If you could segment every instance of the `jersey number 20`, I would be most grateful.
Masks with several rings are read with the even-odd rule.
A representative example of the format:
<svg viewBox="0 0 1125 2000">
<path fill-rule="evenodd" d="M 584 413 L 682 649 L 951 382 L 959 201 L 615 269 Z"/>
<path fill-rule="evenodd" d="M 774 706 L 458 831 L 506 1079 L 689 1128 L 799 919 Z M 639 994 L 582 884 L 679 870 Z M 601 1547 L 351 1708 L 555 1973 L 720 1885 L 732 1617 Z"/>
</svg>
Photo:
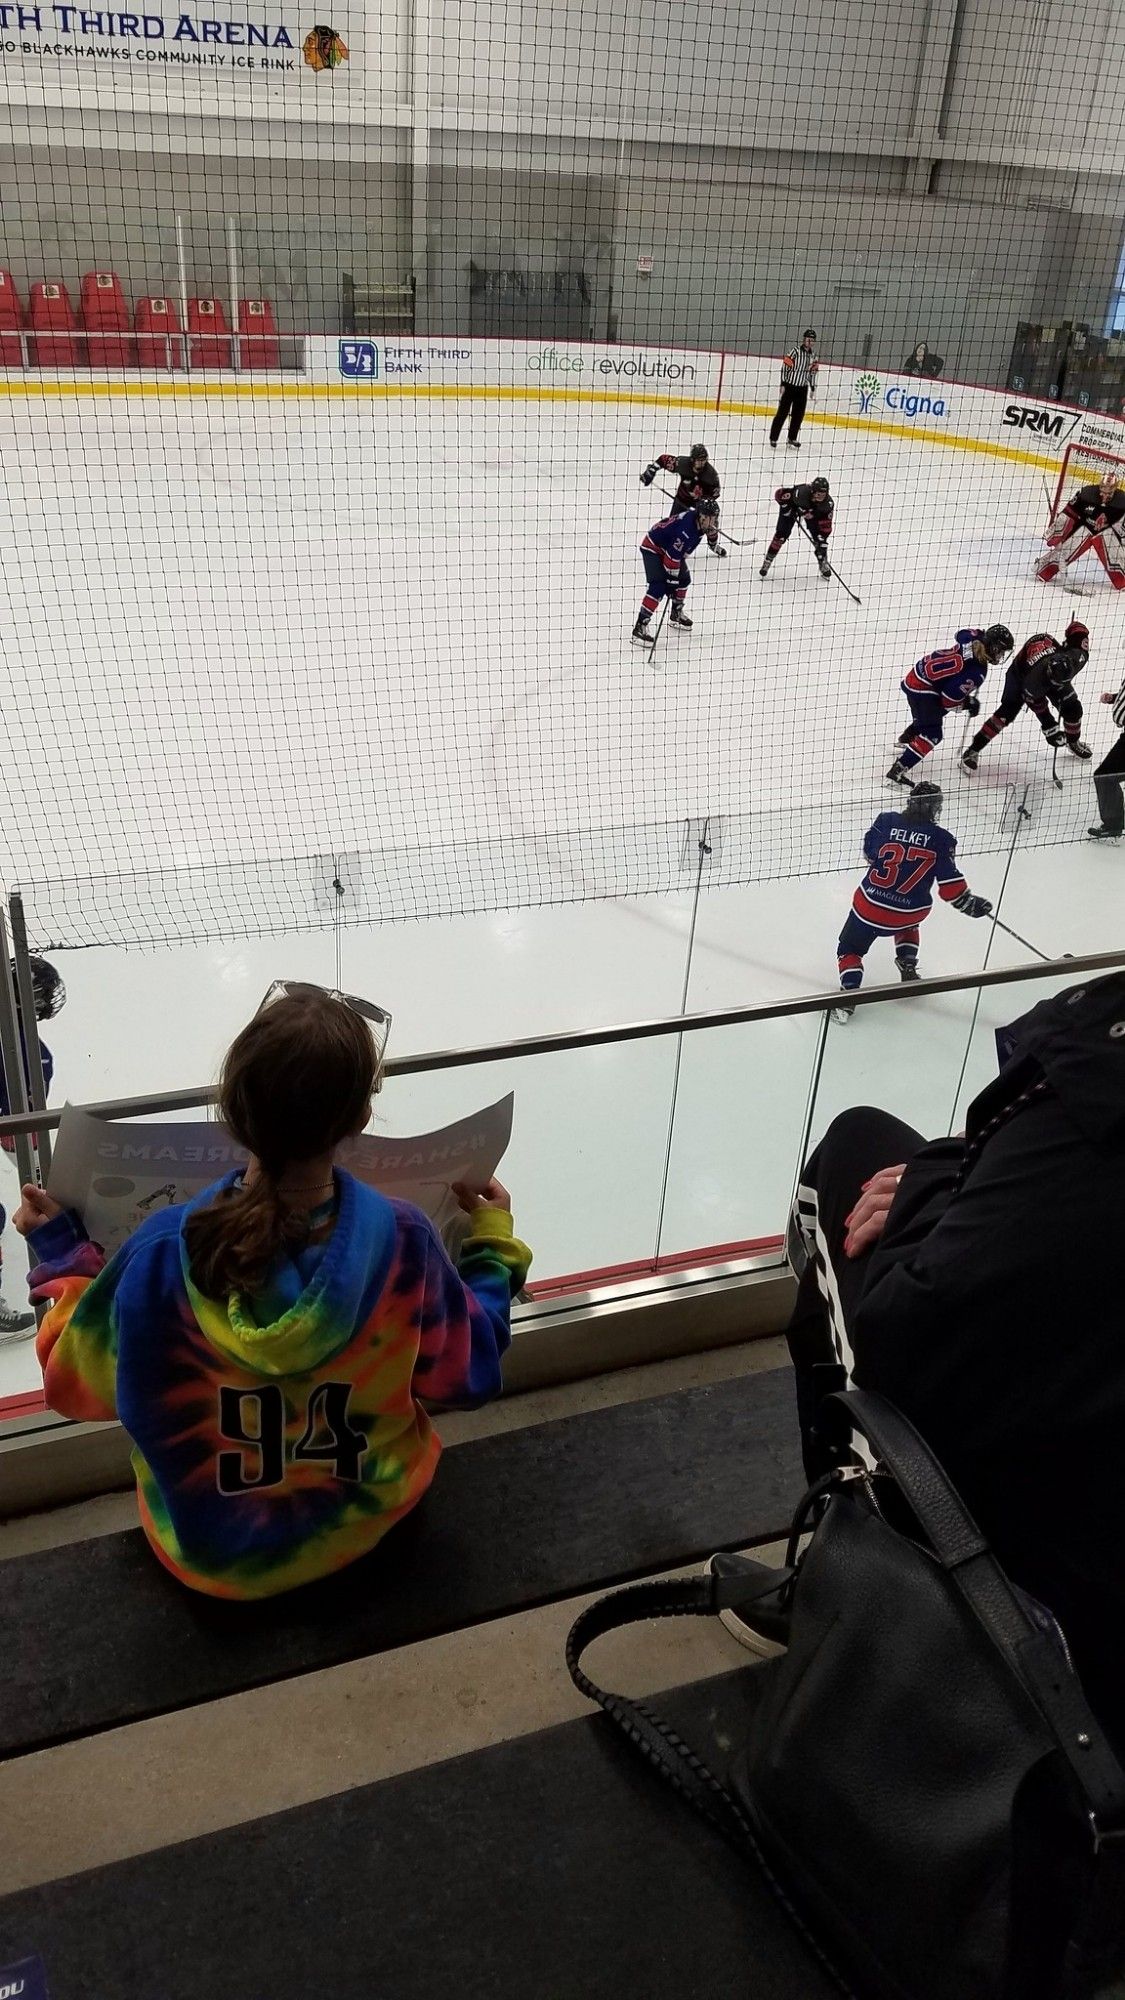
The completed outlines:
<svg viewBox="0 0 1125 2000">
<path fill-rule="evenodd" d="M 879 868 L 873 867 L 869 879 L 872 886 L 906 896 L 934 866 L 936 857 L 929 849 L 912 845 L 905 847 L 899 842 L 889 841 L 882 844 L 879 850 Z M 907 875 L 901 876 L 904 866 L 908 868 Z"/>
<path fill-rule="evenodd" d="M 286 1405 L 279 1385 L 271 1383 L 259 1389 L 243 1391 L 229 1386 L 219 1386 L 219 1426 L 222 1436 L 241 1448 L 218 1454 L 217 1479 L 219 1493 L 230 1495 L 276 1486 L 284 1482 L 286 1459 Z M 368 1442 L 365 1432 L 352 1426 L 348 1418 L 349 1382 L 319 1383 L 308 1399 L 304 1432 L 292 1448 L 290 1460 L 324 1462 L 339 1480 L 358 1481 Z M 243 1403 L 258 1404 L 256 1431 L 248 1432 L 243 1421 Z M 257 1477 L 250 1477 L 247 1455 L 250 1451 L 258 1455 Z"/>
</svg>

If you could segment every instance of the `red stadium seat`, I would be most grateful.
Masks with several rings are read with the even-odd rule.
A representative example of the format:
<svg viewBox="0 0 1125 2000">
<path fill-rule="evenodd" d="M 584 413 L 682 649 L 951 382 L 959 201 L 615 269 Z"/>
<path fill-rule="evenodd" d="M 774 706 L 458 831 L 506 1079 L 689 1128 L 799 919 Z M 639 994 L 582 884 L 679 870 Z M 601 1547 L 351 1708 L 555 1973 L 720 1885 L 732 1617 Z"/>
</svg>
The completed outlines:
<svg viewBox="0 0 1125 2000">
<path fill-rule="evenodd" d="M 23 308 L 10 271 L 0 269 L 0 367 L 19 368 L 24 360 L 19 334 L 23 321 Z"/>
<path fill-rule="evenodd" d="M 32 285 L 29 297 L 28 323 L 34 337 L 30 344 L 33 357 L 40 368 L 51 369 L 76 367 L 83 358 L 83 342 L 78 338 L 73 307 L 65 285 L 56 281 L 38 281 Z"/>
<path fill-rule="evenodd" d="M 166 297 L 150 295 L 138 300 L 135 311 L 136 353 L 139 367 L 172 371 L 182 365 L 179 316 L 172 300 Z"/>
<path fill-rule="evenodd" d="M 189 339 L 189 365 L 195 369 L 225 369 L 231 365 L 231 351 L 230 330 L 221 301 L 213 298 L 193 298 L 188 299 L 187 318 L 187 331 Z"/>
<path fill-rule="evenodd" d="M 133 343 L 129 330 L 128 310 L 120 279 L 113 271 L 98 271 L 84 274 L 81 283 L 80 306 L 82 321 L 88 336 L 87 343 L 89 365 L 99 368 L 120 368 L 129 366 L 133 359 Z"/>
<path fill-rule="evenodd" d="M 260 368 L 278 368 L 280 364 L 280 346 L 272 304 L 266 299 L 243 298 L 239 302 L 238 315 L 240 364 L 243 369 Z"/>
</svg>

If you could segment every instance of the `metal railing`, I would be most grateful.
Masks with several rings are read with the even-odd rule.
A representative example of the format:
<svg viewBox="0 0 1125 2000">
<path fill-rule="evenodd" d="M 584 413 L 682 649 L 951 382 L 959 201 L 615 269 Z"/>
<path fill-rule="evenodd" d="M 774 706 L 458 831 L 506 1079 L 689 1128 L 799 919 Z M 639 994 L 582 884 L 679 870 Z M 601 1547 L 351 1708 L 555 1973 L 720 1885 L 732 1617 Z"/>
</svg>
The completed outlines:
<svg viewBox="0 0 1125 2000">
<path fill-rule="evenodd" d="M 555 1032 L 455 1049 L 429 1051 L 387 1060 L 382 1071 L 386 1077 L 414 1075 L 675 1036 L 806 1015 L 828 1016 L 843 996 L 837 990 L 787 999 L 609 1025 L 602 1028 Z M 853 990 L 846 995 L 848 1006 L 910 1005 L 937 996 L 1033 982 L 1068 975 L 1100 974 L 1125 968 L 1125 949 L 1017 966 Z M 106 1119 L 159 1116 L 215 1103 L 218 1094 L 214 1084 L 140 1096 L 99 1101 L 81 1106 L 88 1114 Z M 0 1137 L 56 1130 L 61 1122 L 62 1110 L 31 1108 L 0 1118 Z M 0 916 L 0 945 L 4 935 Z"/>
</svg>

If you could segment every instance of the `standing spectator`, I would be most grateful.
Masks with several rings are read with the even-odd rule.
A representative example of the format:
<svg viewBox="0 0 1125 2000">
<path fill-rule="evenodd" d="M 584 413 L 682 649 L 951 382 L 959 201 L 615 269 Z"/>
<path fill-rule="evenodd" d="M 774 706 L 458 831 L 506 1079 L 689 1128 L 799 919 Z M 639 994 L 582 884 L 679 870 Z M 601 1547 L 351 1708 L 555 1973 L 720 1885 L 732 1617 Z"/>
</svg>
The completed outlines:
<svg viewBox="0 0 1125 2000">
<path fill-rule="evenodd" d="M 1125 680 L 1116 694 L 1106 691 L 1101 698 L 1103 703 L 1112 704 L 1113 719 L 1121 734 L 1094 774 L 1100 817 L 1099 824 L 1089 828 L 1087 837 L 1094 840 L 1119 840 L 1125 830 L 1125 798 L 1122 787 L 1125 783 Z"/>
<path fill-rule="evenodd" d="M 50 1019 L 60 1011 L 66 1000 L 66 987 L 55 967 L 40 956 L 32 956 L 30 962 L 37 1022 Z M 0 1295 L 0 1341 L 21 1338 L 35 1326 L 35 1314 L 26 1309 L 12 1306 Z M 53 1074 L 53 1059 L 50 1049 L 40 1039 L 39 1050 L 45 1086 L 49 1089 Z M 25 1035 L 17 996 L 17 1015 L 26 1089 L 30 1096 L 30 1076 Z M 0 1116 L 10 1115 L 11 1106 L 4 1076 L 0 1066 Z M 4 1151 L 14 1153 L 15 1141 L 7 1136 L 2 1142 Z M 7 1221 L 6 1210 L 0 1204 L 0 1240 Z M 0 1245 L 0 1287 L 3 1280 L 2 1245 Z M 12 969 L 14 979 L 16 966 L 13 960 Z"/>
<path fill-rule="evenodd" d="M 336 1148 L 365 1127 L 379 1083 L 388 1018 L 366 1002 L 295 982 L 278 982 L 226 1054 L 218 1095 L 222 1122 L 251 1158 L 191 1201 L 151 1213 L 107 1263 L 80 1223 L 40 1188 L 27 1184 L 15 1223 L 36 1253 L 31 1296 L 46 1306 L 37 1347 L 48 1406 L 74 1419 L 120 1420 L 133 1439 L 141 1523 L 157 1557 L 175 1577 L 200 1592 L 230 1599 L 264 1598 L 334 1572 L 369 1552 L 420 1500 L 434 1477 L 441 1448 L 427 1406 L 477 1406 L 499 1393 L 513 1294 L 521 1288 L 531 1254 L 514 1236 L 508 1194 L 495 1180 L 481 1192 L 454 1187 L 469 1224 L 454 1267 L 431 1221 L 415 1206 L 387 1198 L 334 1165 Z"/>
<path fill-rule="evenodd" d="M 935 379 L 941 375 L 944 365 L 943 358 L 931 351 L 925 341 L 920 341 L 902 366 L 901 373 L 909 375 Z"/>
<path fill-rule="evenodd" d="M 814 394 L 819 364 L 815 350 L 817 335 L 814 329 L 806 328 L 799 344 L 783 357 L 781 376 L 781 398 L 769 432 L 771 447 L 776 448 L 787 414 L 789 421 L 788 448 L 799 449 L 799 433 L 804 417 L 809 395 Z"/>
</svg>

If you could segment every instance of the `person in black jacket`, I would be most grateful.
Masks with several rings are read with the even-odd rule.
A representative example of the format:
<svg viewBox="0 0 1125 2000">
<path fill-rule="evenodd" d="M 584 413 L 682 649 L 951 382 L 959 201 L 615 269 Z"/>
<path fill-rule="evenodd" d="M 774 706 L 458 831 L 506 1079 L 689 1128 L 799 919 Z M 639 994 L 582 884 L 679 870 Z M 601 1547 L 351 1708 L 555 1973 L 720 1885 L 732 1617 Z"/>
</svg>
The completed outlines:
<svg viewBox="0 0 1125 2000">
<path fill-rule="evenodd" d="M 925 341 L 920 341 L 902 366 L 900 373 L 934 379 L 940 377 L 944 366 L 943 358 L 932 351 Z"/>
<path fill-rule="evenodd" d="M 1095 1712 L 1125 1748 L 1125 1505 L 1120 1456 L 1125 1428 L 1125 1338 L 1122 1331 L 1120 1249 L 1125 1200 L 1125 973 L 1114 973 L 1046 999 L 998 1036 L 1001 1072 L 970 1106 L 964 1136 L 926 1143 L 917 1131 L 879 1109 L 857 1108 L 836 1118 L 799 1177 L 790 1242 L 800 1287 L 789 1331 L 807 1471 L 815 1478 L 828 1462 L 816 1423 L 821 1396 L 849 1381 L 886 1396 L 913 1422 L 943 1465 L 1016 1585 L 1047 1606 L 1061 1625 Z M 746 1559 L 714 1558 L 717 1567 Z"/>
</svg>

